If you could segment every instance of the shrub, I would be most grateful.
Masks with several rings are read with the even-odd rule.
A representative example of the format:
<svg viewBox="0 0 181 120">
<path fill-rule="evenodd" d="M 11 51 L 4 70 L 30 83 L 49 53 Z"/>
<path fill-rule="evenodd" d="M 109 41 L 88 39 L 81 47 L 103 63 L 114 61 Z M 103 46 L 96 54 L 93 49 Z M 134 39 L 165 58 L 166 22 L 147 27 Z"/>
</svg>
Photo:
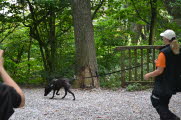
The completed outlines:
<svg viewBox="0 0 181 120">
<path fill-rule="evenodd" d="M 150 88 L 150 86 L 146 85 L 142 85 L 139 83 L 132 83 L 134 84 L 129 84 L 126 88 L 127 91 L 137 91 L 144 90 Z"/>
</svg>

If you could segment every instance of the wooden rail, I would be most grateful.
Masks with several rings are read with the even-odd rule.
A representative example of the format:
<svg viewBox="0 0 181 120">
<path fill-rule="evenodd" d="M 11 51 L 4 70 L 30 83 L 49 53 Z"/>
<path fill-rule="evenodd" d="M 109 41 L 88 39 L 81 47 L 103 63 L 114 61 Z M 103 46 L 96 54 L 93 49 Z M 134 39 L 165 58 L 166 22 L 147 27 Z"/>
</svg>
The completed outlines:
<svg viewBox="0 0 181 120">
<path fill-rule="evenodd" d="M 159 53 L 159 48 L 163 46 L 118 46 L 120 47 L 116 47 L 115 50 L 120 52 L 121 56 L 120 60 L 120 64 L 121 70 L 128 69 L 126 68 L 132 68 L 132 69 L 126 70 L 121 72 L 121 83 L 122 87 L 130 83 L 139 83 L 143 84 L 152 83 L 153 81 L 154 80 L 145 81 L 143 77 L 144 75 L 145 74 L 154 70 L 155 70 L 155 64 L 154 62 L 157 57 L 157 56 Z M 137 67 L 134 66 L 139 66 Z M 131 67 L 136 67 L 134 68 Z"/>
</svg>

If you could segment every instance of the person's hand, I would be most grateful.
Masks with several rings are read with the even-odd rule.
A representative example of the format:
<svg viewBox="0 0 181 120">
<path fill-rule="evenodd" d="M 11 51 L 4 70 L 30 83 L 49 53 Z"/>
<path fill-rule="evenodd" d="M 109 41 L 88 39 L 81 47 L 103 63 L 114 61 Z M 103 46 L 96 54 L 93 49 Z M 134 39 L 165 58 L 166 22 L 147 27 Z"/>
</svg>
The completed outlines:
<svg viewBox="0 0 181 120">
<path fill-rule="evenodd" d="M 157 59 L 155 59 L 154 61 L 155 65 L 157 63 Z"/>
<path fill-rule="evenodd" d="M 3 60 L 3 55 L 4 51 L 2 50 L 0 50 L 0 68 L 3 68 L 4 58 Z"/>
<path fill-rule="evenodd" d="M 145 74 L 144 77 L 145 80 L 148 80 L 150 78 L 149 74 Z"/>
</svg>

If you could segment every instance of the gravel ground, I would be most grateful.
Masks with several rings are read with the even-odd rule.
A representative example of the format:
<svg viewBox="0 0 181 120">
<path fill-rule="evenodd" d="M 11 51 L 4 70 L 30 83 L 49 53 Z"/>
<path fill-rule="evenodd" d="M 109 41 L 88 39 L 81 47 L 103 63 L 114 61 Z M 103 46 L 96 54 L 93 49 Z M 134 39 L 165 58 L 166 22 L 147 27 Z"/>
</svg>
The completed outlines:
<svg viewBox="0 0 181 120">
<path fill-rule="evenodd" d="M 44 88 L 34 88 L 32 89 L 22 89 L 25 93 L 26 99 L 26 105 L 24 108 L 16 109 L 10 120 L 159 120 L 159 117 L 155 110 L 151 105 L 150 98 L 151 90 L 131 92 L 128 92 L 122 89 L 116 91 L 106 90 L 95 89 L 91 90 L 87 90 L 71 89 L 75 94 L 76 100 L 74 101 L 72 100 L 73 98 L 71 94 L 68 94 L 64 100 L 60 98 L 65 94 L 63 90 L 60 91 L 60 95 L 55 97 L 55 99 L 49 99 L 52 95 L 52 93 L 45 97 L 43 96 L 44 92 Z M 181 93 L 173 96 L 170 103 L 170 108 L 177 116 L 181 117 Z"/>
</svg>

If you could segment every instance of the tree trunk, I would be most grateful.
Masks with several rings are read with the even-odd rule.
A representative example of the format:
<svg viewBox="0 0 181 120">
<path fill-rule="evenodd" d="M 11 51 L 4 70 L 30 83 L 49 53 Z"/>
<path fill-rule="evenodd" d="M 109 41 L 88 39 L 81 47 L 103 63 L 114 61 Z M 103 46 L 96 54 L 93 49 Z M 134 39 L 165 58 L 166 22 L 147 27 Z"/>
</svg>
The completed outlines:
<svg viewBox="0 0 181 120">
<path fill-rule="evenodd" d="M 28 57 L 27 55 L 28 59 L 28 65 L 27 63 L 28 66 L 28 70 L 27 68 L 28 77 L 30 75 L 31 65 L 29 62 L 30 61 L 31 53 L 31 49 L 32 41 L 32 37 L 30 35 L 30 39 L 28 49 Z"/>
<path fill-rule="evenodd" d="M 75 81 L 75 87 L 88 88 L 86 87 L 94 88 L 98 88 L 99 86 L 98 78 L 97 77 L 87 78 L 86 77 L 96 76 L 98 71 L 97 66 L 96 53 L 94 39 L 93 26 L 91 18 L 91 11 L 90 0 L 71 0 L 72 10 L 73 14 L 74 30 L 75 37 L 76 51 L 76 73 L 78 80 Z"/>
<path fill-rule="evenodd" d="M 52 12 L 53 10 L 50 12 L 50 16 L 49 20 L 50 18 L 49 25 L 50 30 L 49 34 L 50 48 L 51 49 L 50 52 L 50 58 L 47 59 L 49 59 L 49 63 L 48 61 L 50 68 L 50 73 L 51 75 L 55 74 L 56 68 L 56 61 L 57 61 L 55 57 L 56 55 L 56 51 L 57 47 L 56 44 L 55 29 L 55 14 L 56 13 Z"/>
<path fill-rule="evenodd" d="M 135 45 L 137 45 L 141 35 L 142 31 L 142 25 L 137 24 L 133 23 L 132 22 L 131 29 L 133 33 L 131 36 L 131 40 L 133 40 L 131 42 Z"/>
<path fill-rule="evenodd" d="M 150 0 L 151 8 L 151 19 L 150 28 L 149 41 L 149 45 L 153 45 L 154 43 L 154 39 L 156 26 L 157 14 L 157 0 Z"/>
</svg>

